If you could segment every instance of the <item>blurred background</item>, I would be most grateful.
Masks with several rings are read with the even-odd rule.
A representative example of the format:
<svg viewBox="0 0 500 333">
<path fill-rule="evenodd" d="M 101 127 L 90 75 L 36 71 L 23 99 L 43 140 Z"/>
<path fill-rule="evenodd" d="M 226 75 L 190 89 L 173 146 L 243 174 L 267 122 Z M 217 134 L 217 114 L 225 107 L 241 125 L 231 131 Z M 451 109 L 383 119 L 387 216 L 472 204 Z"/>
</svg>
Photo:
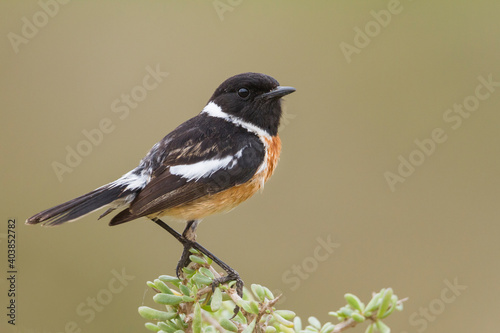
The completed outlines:
<svg viewBox="0 0 500 333">
<path fill-rule="evenodd" d="M 336 319 L 326 314 L 343 306 L 346 291 L 368 300 L 372 291 L 391 286 L 399 297 L 410 297 L 403 312 L 392 315 L 387 321 L 393 332 L 486 332 L 495 330 L 500 290 L 498 200 L 500 180 L 499 136 L 500 76 L 500 3 L 489 1 L 316 1 L 85 1 L 0 1 L 1 25 L 0 72 L 2 215 L 0 268 L 7 275 L 7 219 L 16 218 L 18 286 L 16 327 L 6 324 L 7 279 L 1 279 L 1 332 L 147 332 L 136 308 L 152 299 L 145 282 L 164 274 L 173 275 L 182 248 L 172 237 L 145 219 L 110 228 L 97 212 L 79 221 L 54 228 L 23 225 L 25 218 L 114 180 L 136 166 L 151 146 L 179 124 L 200 112 L 218 84 L 233 74 L 249 71 L 265 73 L 298 90 L 284 99 L 285 112 L 281 130 L 283 149 L 279 166 L 263 192 L 229 213 L 205 219 L 198 229 L 198 240 L 239 272 L 247 285 L 258 282 L 283 295 L 280 308 L 293 310 L 304 319 L 315 314 L 322 322 Z M 364 333 L 365 324 L 350 330 Z M 174 221 L 172 225 L 181 231 L 184 226 Z"/>
</svg>

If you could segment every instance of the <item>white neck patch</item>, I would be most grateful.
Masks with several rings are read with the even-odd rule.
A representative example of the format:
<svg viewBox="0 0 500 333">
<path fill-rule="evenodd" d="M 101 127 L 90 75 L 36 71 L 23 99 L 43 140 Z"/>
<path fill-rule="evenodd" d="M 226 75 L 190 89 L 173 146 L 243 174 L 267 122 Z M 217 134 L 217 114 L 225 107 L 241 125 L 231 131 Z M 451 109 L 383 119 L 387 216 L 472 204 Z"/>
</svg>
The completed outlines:
<svg viewBox="0 0 500 333">
<path fill-rule="evenodd" d="M 271 138 L 271 137 L 266 131 L 259 127 L 236 117 L 228 114 L 222 111 L 222 108 L 215 103 L 211 101 L 206 105 L 202 111 L 202 113 L 205 113 L 212 117 L 215 117 L 223 119 L 244 128 L 248 131 L 256 134 L 260 137 Z"/>
</svg>

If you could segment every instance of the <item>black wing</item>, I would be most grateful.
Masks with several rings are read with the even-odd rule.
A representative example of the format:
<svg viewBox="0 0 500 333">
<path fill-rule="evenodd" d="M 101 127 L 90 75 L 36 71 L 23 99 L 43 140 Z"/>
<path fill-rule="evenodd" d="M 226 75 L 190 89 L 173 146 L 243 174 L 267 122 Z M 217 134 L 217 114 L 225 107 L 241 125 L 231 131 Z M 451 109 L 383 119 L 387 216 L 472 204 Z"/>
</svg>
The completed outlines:
<svg viewBox="0 0 500 333">
<path fill-rule="evenodd" d="M 121 212 L 111 220 L 110 225 L 115 225 L 158 212 L 173 207 L 187 203 L 209 194 L 214 194 L 247 181 L 255 174 L 265 158 L 265 148 L 258 136 L 241 127 L 220 119 L 201 114 L 181 125 L 167 136 L 157 145 L 152 150 L 143 161 L 145 165 L 153 168 L 151 179 L 148 183 L 138 194 L 127 209 Z M 199 169 L 196 177 L 178 172 L 186 167 L 205 166 L 207 161 L 219 162 L 225 166 L 212 170 Z"/>
</svg>

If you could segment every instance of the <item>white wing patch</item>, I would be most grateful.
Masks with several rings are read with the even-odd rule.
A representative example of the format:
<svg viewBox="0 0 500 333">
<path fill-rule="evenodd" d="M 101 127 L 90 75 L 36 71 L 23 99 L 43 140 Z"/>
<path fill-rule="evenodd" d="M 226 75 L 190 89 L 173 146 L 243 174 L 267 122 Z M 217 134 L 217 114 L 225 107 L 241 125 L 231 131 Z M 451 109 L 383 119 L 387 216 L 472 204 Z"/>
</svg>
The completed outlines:
<svg viewBox="0 0 500 333">
<path fill-rule="evenodd" d="M 191 164 L 176 165 L 169 168 L 171 174 L 179 176 L 188 180 L 189 181 L 194 180 L 198 180 L 202 178 L 210 177 L 214 173 L 219 170 L 224 169 L 230 169 L 234 167 L 237 163 L 237 159 L 242 156 L 242 151 L 247 147 L 244 147 L 237 152 L 234 156 L 227 156 L 221 159 L 212 159 Z"/>
</svg>

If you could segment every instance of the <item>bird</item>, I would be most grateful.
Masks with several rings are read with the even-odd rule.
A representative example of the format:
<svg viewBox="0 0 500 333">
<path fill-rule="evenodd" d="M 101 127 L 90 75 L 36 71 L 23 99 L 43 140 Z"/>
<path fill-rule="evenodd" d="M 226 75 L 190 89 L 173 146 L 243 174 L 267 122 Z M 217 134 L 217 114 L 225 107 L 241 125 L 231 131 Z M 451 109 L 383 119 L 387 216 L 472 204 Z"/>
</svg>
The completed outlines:
<svg viewBox="0 0 500 333">
<path fill-rule="evenodd" d="M 274 172 L 280 156 L 281 142 L 278 131 L 282 114 L 282 97 L 294 92 L 295 88 L 281 85 L 272 77 L 261 73 L 247 72 L 230 77 L 220 84 L 199 114 L 181 124 L 152 147 L 136 168 L 119 178 L 88 193 L 34 215 L 26 220 L 26 224 L 40 224 L 44 226 L 55 226 L 74 221 L 102 208 L 108 208 L 99 216 L 99 220 L 115 210 L 122 209 L 108 222 L 111 227 L 143 217 L 147 217 L 174 236 L 183 245 L 184 249 L 176 269 L 177 277 L 190 262 L 190 249 L 195 249 L 206 255 L 226 271 L 227 275 L 215 280 L 211 287 L 236 280 L 237 292 L 242 295 L 243 282 L 237 272 L 196 241 L 196 229 L 202 219 L 213 214 L 230 211 L 259 191 Z M 187 222 L 181 235 L 159 218 L 169 217 Z"/>
</svg>

